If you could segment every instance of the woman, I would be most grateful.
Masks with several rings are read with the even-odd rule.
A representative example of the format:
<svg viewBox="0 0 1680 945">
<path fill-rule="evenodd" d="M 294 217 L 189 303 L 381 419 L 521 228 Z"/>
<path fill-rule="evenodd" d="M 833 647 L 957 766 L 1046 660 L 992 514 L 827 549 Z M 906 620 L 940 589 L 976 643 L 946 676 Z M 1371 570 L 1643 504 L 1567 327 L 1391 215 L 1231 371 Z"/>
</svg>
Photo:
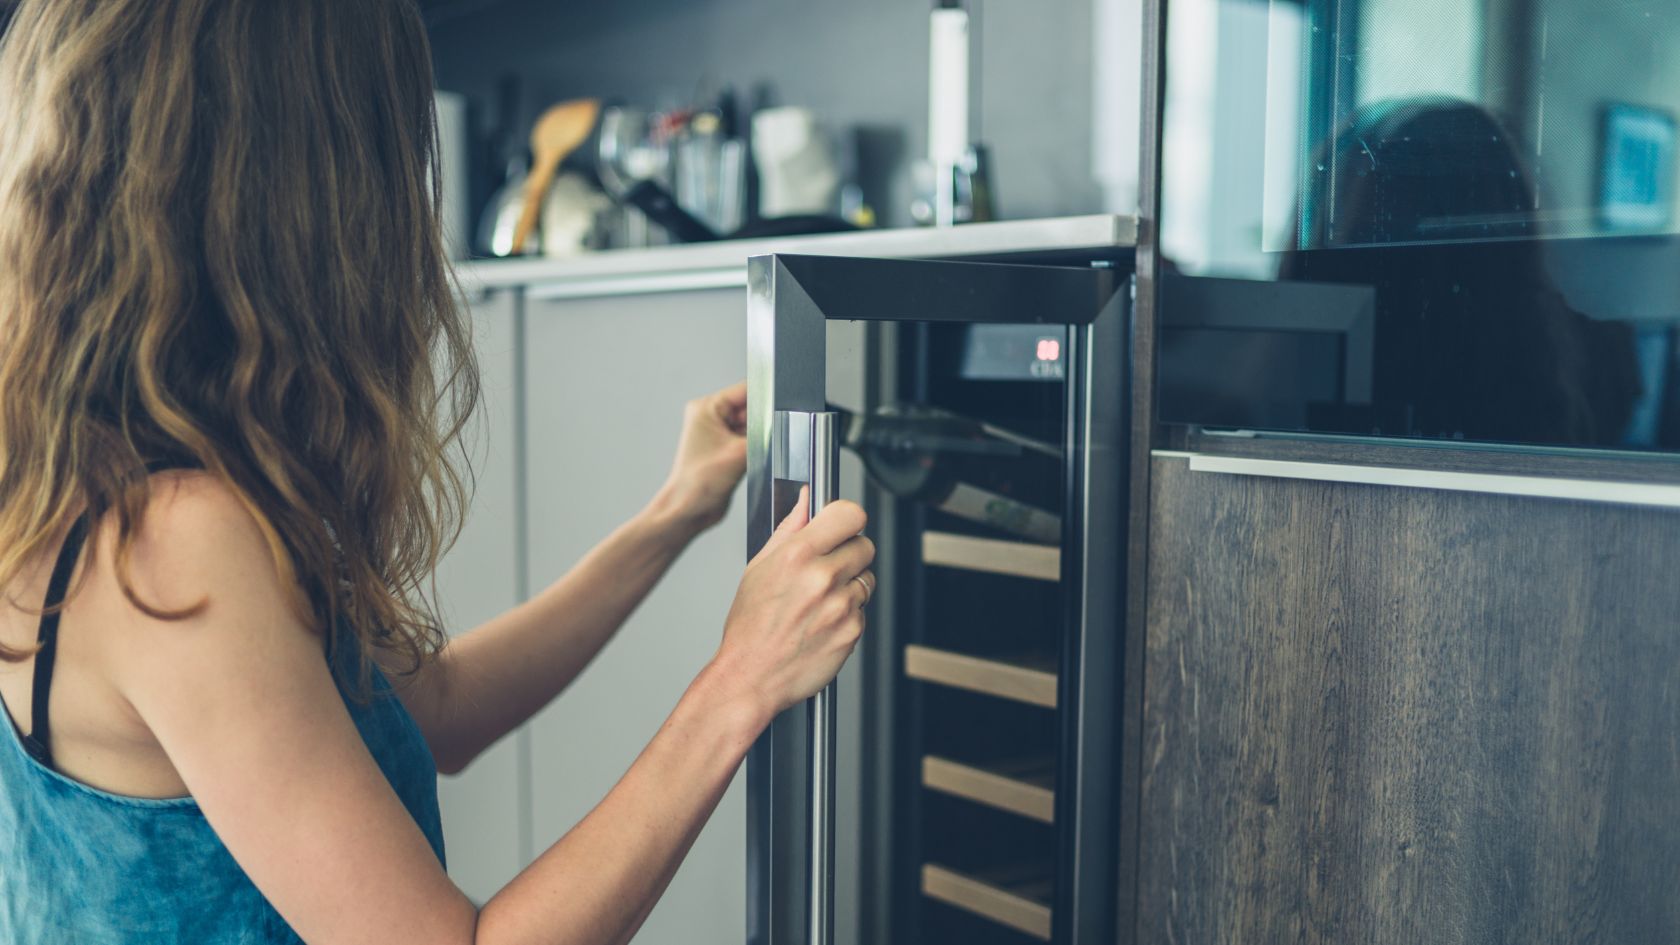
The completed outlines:
<svg viewBox="0 0 1680 945">
<path fill-rule="evenodd" d="M 692 404 L 667 487 L 564 578 L 526 604 L 444 647 L 419 594 L 459 515 L 464 491 L 448 460 L 476 392 L 475 370 L 439 243 L 428 48 L 410 0 L 23 0 L 0 57 L 0 584 L 12 605 L 0 617 L 0 693 L 11 722 L 0 736 L 0 941 L 11 943 L 611 943 L 628 941 L 654 904 L 753 741 L 772 716 L 830 681 L 858 639 L 873 578 L 861 509 L 839 502 L 808 523 L 795 512 L 747 568 L 716 653 L 630 770 L 593 812 L 480 909 L 454 888 L 443 870 L 435 769 L 456 770 L 541 707 L 579 673 L 695 533 L 720 520 L 744 467 L 741 387 Z"/>
</svg>

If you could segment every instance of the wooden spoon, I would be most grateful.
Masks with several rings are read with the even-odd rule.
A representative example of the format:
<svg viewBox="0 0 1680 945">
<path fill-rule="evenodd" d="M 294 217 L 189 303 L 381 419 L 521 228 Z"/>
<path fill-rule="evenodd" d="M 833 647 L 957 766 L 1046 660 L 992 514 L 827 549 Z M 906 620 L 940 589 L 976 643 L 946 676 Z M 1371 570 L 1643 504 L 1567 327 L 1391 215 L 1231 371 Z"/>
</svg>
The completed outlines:
<svg viewBox="0 0 1680 945">
<path fill-rule="evenodd" d="M 533 127 L 530 143 L 536 161 L 526 183 L 524 210 L 516 227 L 511 247 L 512 255 L 523 254 L 526 241 L 537 222 L 544 197 L 562 161 L 586 141 L 594 128 L 600 111 L 600 101 L 596 99 L 579 99 L 560 103 L 543 113 Z"/>
</svg>

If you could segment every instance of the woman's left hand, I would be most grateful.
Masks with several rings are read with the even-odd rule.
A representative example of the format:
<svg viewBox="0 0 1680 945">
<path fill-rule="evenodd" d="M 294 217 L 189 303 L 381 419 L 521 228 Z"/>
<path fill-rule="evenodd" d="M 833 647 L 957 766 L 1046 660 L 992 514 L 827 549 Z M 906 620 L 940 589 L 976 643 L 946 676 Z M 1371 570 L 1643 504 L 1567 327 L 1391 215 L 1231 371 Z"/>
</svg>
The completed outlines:
<svg viewBox="0 0 1680 945">
<path fill-rule="evenodd" d="M 742 382 L 685 404 L 683 427 L 672 472 L 660 496 L 678 518 L 698 531 L 718 524 L 727 512 L 731 498 L 745 471 L 746 453 L 746 383 Z"/>
</svg>

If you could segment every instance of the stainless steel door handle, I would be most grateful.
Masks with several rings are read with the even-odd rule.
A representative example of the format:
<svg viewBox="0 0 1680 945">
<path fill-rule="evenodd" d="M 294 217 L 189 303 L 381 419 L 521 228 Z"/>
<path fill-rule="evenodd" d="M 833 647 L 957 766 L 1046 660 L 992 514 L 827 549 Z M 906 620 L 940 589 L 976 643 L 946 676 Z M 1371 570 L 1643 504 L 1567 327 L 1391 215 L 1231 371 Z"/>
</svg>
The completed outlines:
<svg viewBox="0 0 1680 945">
<path fill-rule="evenodd" d="M 836 685 L 832 681 L 807 702 L 807 726 L 809 802 L 807 811 L 808 863 L 807 905 L 808 945 L 831 945 L 833 937 L 834 868 L 835 720 Z M 838 413 L 779 411 L 774 416 L 773 443 L 782 445 L 771 452 L 774 484 L 795 493 L 798 485 L 809 484 L 809 512 L 812 518 L 838 496 Z M 786 510 L 777 508 L 777 523 Z"/>
</svg>

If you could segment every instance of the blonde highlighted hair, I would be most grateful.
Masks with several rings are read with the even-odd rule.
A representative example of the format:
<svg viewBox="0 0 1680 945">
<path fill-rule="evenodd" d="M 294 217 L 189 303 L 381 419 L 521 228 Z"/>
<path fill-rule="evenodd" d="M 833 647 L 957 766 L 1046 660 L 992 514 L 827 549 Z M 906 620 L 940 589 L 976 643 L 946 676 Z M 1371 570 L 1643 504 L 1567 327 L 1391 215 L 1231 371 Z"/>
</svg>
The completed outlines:
<svg viewBox="0 0 1680 945">
<path fill-rule="evenodd" d="M 115 514 L 118 580 L 136 608 L 171 618 L 134 593 L 126 562 L 148 498 L 146 466 L 159 462 L 199 466 L 231 487 L 259 522 L 282 574 L 297 586 L 299 606 L 328 637 L 350 632 L 364 657 L 377 647 L 418 667 L 443 641 L 427 603 L 431 571 L 458 528 L 471 485 L 459 439 L 479 394 L 477 371 L 440 235 L 431 65 L 424 27 L 410 0 L 22 0 L 0 48 L 0 587 L 7 587 L 84 510 Z"/>
</svg>

